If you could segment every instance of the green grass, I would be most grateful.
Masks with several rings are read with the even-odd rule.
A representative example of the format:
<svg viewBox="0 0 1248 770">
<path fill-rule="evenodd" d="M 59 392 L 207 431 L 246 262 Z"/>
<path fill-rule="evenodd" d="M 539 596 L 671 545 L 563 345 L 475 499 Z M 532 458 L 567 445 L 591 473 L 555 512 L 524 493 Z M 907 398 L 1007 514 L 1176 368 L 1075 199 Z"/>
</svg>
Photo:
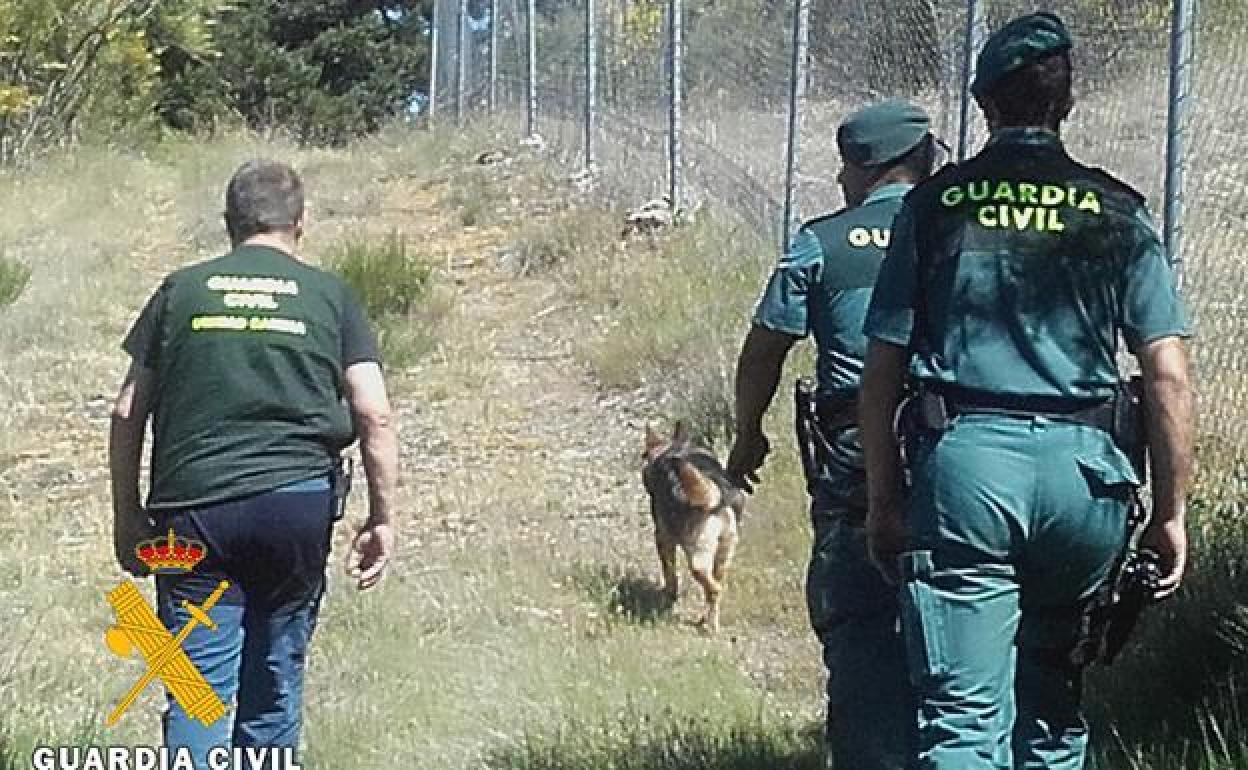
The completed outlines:
<svg viewBox="0 0 1248 770">
<path fill-rule="evenodd" d="M 649 715 L 625 712 L 616 722 L 583 724 L 575 721 L 561 727 L 552 735 L 526 736 L 521 746 L 488 757 L 484 765 L 491 770 L 822 770 L 821 736 L 817 727 L 797 729 L 790 724 L 758 719 L 717 719 L 710 717 L 664 720 L 653 720 Z"/>
</svg>

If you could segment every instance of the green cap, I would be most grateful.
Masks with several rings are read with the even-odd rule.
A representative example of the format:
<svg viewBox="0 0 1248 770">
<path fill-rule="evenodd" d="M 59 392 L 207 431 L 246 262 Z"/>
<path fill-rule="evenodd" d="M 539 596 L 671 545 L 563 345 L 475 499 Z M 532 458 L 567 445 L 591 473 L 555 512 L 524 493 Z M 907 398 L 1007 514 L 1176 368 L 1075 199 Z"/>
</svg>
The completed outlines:
<svg viewBox="0 0 1248 770">
<path fill-rule="evenodd" d="M 1014 19 L 992 34 L 977 57 L 976 75 L 972 87 L 972 92 L 978 99 L 1004 77 L 1021 68 L 1045 58 L 1071 50 L 1074 42 L 1061 19 L 1053 13 L 1039 12 Z"/>
<path fill-rule="evenodd" d="M 863 167 L 878 166 L 897 159 L 914 149 L 929 133 L 930 121 L 923 109 L 905 100 L 893 99 L 874 104 L 861 109 L 849 116 L 840 126 L 837 133 L 837 143 L 842 157 L 846 162 Z"/>
</svg>

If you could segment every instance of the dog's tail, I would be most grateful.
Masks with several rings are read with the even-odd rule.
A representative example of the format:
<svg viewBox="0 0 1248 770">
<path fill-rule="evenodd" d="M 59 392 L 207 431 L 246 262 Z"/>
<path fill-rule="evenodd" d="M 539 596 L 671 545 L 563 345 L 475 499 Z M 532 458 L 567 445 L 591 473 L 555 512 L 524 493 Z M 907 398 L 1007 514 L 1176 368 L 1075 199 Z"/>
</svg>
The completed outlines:
<svg viewBox="0 0 1248 770">
<path fill-rule="evenodd" d="M 708 478 L 691 463 L 682 459 L 678 464 L 678 474 L 681 488 L 689 505 L 709 511 L 719 508 L 723 501 L 723 496 L 718 485 Z"/>
</svg>

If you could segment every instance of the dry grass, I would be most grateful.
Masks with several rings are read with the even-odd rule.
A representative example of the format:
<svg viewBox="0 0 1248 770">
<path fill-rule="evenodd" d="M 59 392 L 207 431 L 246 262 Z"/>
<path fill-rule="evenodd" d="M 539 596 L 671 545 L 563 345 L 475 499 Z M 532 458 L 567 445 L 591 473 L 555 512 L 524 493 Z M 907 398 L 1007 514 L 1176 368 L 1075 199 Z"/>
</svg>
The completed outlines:
<svg viewBox="0 0 1248 770">
<path fill-rule="evenodd" d="M 428 259 L 442 311 L 428 351 L 391 374 L 401 417 L 404 475 L 401 556 L 381 590 L 360 596 L 335 576 L 313 647 L 307 691 L 307 768 L 583 768 L 801 770 L 815 767 L 823 673 L 800 591 L 808 545 L 806 505 L 788 433 L 790 406 L 782 395 L 768 423 L 777 449 L 743 525 L 743 541 L 725 598 L 724 634 L 707 640 L 688 625 L 698 603 L 690 591 L 671 613 L 651 603 L 656 562 L 636 466 L 644 421 L 688 417 L 724 449 L 733 359 L 774 252 L 771 242 L 722 212 L 657 239 L 618 243 L 619 212 L 555 194 L 556 173 L 527 159 L 489 170 L 470 165 L 476 152 L 506 143 L 486 127 L 468 135 L 394 133 L 343 151 L 317 152 L 245 137 L 204 145 L 167 145 L 148 158 L 89 153 L 60 159 L 37 171 L 8 175 L 0 193 L 0 242 L 34 270 L 28 290 L 0 315 L 8 332 L 0 341 L 0 703 L 0 742 L 22 755 L 33 741 L 155 742 L 160 701 L 154 687 L 116 731 L 103 732 L 100 717 L 139 674 L 139 665 L 110 657 L 100 636 L 112 619 L 103 594 L 119 580 L 109 557 L 107 478 L 103 460 L 108 400 L 125 366 L 116 342 L 163 272 L 224 248 L 217 212 L 224 179 L 237 163 L 258 153 L 291 160 L 304 170 L 312 193 L 309 250 L 315 260 L 348 238 L 372 241 L 398 231 Z M 1234 767 L 1236 739 L 1223 752 L 1212 739 L 1194 749 L 1130 744 L 1104 768 Z M 1172 616 L 1193 627 L 1200 612 L 1223 611 L 1240 600 L 1225 543 L 1203 552 L 1222 560 L 1202 591 Z M 1229 188 L 1200 213 L 1221 228 L 1199 238 L 1231 252 L 1246 242 L 1229 212 L 1241 194 Z M 1203 358 L 1222 395 L 1245 393 L 1233 334 Z M 1237 431 L 1220 431 L 1228 444 L 1205 487 L 1228 503 L 1239 489 L 1218 482 L 1244 478 Z M 1221 271 L 1199 284 L 1203 312 L 1209 292 L 1239 295 Z M 1245 403 L 1225 399 L 1221 419 L 1243 421 Z M 1223 176 L 1201 167 L 1203 185 L 1223 192 Z M 1122 676 L 1144 682 L 1151 669 L 1137 660 Z M 1096 683 L 1128 699 L 1131 691 L 1111 680 Z M 359 521 L 362 495 L 356 493 L 349 518 Z"/>
</svg>

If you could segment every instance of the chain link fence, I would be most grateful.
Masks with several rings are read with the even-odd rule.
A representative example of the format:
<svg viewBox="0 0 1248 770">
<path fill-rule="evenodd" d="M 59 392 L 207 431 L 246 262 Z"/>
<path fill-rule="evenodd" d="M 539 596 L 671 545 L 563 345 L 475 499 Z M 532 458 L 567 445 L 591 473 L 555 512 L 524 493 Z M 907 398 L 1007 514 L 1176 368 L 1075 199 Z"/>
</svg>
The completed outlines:
<svg viewBox="0 0 1248 770">
<path fill-rule="evenodd" d="M 592 172 L 595 184 L 616 202 L 631 205 L 669 194 L 681 209 L 707 206 L 730 211 L 769 236 L 778 249 L 800 220 L 840 208 L 835 127 L 850 110 L 875 99 L 903 95 L 924 104 L 955 157 L 975 153 L 987 133 L 966 92 L 974 55 L 991 30 L 1020 13 L 1049 9 L 1062 15 L 1076 36 L 1076 107 L 1065 136 L 1074 157 L 1109 170 L 1145 193 L 1181 275 L 1198 334 L 1194 348 L 1201 392 L 1200 470 L 1197 493 L 1217 513 L 1239 512 L 1248 486 L 1248 364 L 1242 342 L 1248 332 L 1248 300 L 1240 287 L 1241 263 L 1248 242 L 1248 4 L 1233 0 L 1173 0 L 695 0 L 437 0 L 433 119 L 464 121 L 491 111 L 516 125 L 517 135 L 537 134 L 572 171 Z"/>
</svg>

